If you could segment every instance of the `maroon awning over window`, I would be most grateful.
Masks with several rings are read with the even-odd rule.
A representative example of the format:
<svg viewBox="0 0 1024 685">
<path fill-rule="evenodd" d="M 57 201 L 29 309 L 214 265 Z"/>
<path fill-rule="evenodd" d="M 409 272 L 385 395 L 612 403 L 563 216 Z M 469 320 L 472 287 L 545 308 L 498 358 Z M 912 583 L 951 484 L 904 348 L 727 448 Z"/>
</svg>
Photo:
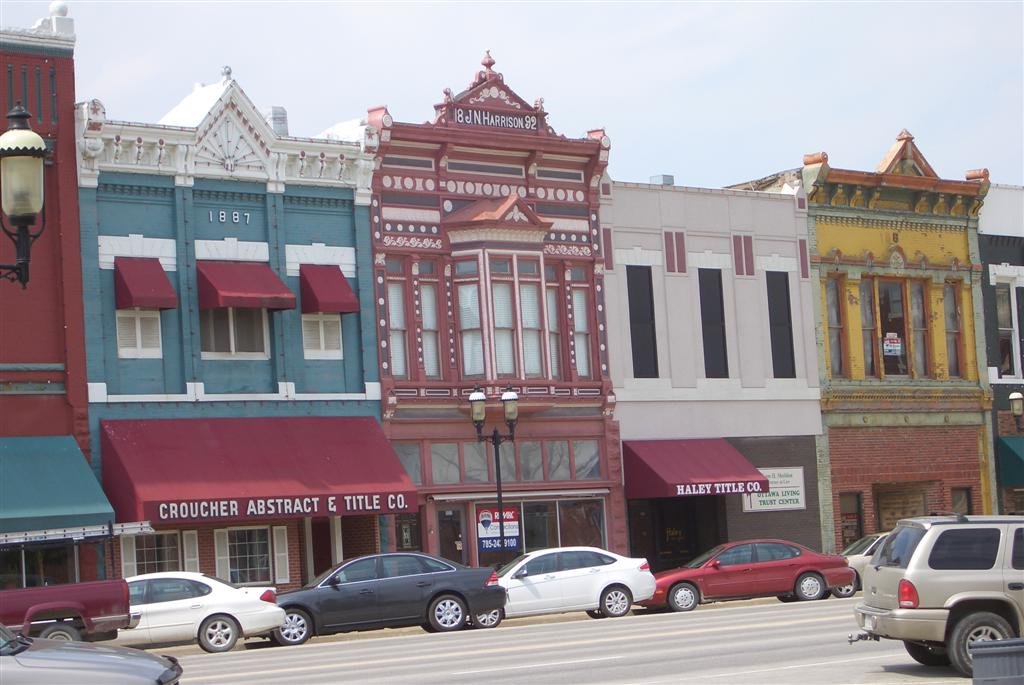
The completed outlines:
<svg viewBox="0 0 1024 685">
<path fill-rule="evenodd" d="M 359 302 L 339 266 L 331 265 L 300 264 L 300 290 L 303 313 L 323 312 L 328 313 L 353 313 L 359 311 Z"/>
<path fill-rule="evenodd" d="M 141 258 L 117 256 L 114 261 L 115 299 L 117 309 L 125 309 L 137 307 L 161 309 L 172 309 L 177 307 L 177 296 L 158 258 Z"/>
<path fill-rule="evenodd" d="M 104 489 L 112 503 L 118 521 L 150 520 L 154 525 L 189 523 L 416 512 L 418 507 L 416 490 L 376 419 L 369 417 L 292 417 L 284 418 L 241 418 L 120 420 L 100 422 Z"/>
<path fill-rule="evenodd" d="M 623 455 L 626 498 L 633 499 L 759 492 L 768 492 L 768 479 L 725 439 L 710 439 L 623 441 Z"/>
<path fill-rule="evenodd" d="M 273 310 L 290 309 L 295 307 L 295 297 L 269 265 L 261 262 L 223 261 L 205 261 L 197 261 L 197 279 L 200 309 L 208 309 L 229 307 L 246 308 L 264 308 Z"/>
</svg>

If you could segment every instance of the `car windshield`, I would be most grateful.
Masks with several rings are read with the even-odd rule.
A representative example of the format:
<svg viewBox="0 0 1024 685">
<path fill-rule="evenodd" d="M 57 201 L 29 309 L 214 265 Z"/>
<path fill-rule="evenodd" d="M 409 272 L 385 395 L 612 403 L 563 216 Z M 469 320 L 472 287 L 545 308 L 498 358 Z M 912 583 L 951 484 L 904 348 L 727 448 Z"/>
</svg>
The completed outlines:
<svg viewBox="0 0 1024 685">
<path fill-rule="evenodd" d="M 240 586 L 223 580 L 219 578 L 203 574 L 203 578 L 208 581 L 217 583 L 222 584 L 235 589 L 239 589 Z"/>
<path fill-rule="evenodd" d="M 499 577 L 503 576 L 510 572 L 510 570 L 516 566 L 521 562 L 526 559 L 528 555 L 523 554 L 517 557 L 511 561 L 498 568 L 496 572 Z"/>
<path fill-rule="evenodd" d="M 874 566 L 879 566 L 907 568 L 913 553 L 926 532 L 923 528 L 916 526 L 908 526 L 900 525 L 888 536 L 882 545 L 874 554 L 870 563 Z"/>
<path fill-rule="evenodd" d="M 879 536 L 878 534 L 874 534 L 863 537 L 847 546 L 841 553 L 843 555 L 852 555 L 861 554 L 865 552 Z"/>
<path fill-rule="evenodd" d="M 13 655 L 19 653 L 28 647 L 31 643 L 31 639 L 17 635 L 4 626 L 0 624 L 0 656 Z"/>
<path fill-rule="evenodd" d="M 697 568 L 703 565 L 711 558 L 718 554 L 724 547 L 724 545 L 719 545 L 693 559 L 684 566 L 687 568 Z"/>
</svg>

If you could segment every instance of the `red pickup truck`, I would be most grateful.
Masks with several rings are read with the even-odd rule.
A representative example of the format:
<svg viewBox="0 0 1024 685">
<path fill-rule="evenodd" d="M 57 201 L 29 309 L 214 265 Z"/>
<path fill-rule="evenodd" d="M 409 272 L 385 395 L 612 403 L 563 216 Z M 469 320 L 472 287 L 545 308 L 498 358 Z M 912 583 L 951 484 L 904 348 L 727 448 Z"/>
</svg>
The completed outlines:
<svg viewBox="0 0 1024 685">
<path fill-rule="evenodd" d="M 0 590 L 0 622 L 14 631 L 30 636 L 62 640 L 82 640 L 97 641 L 116 637 L 118 629 L 132 627 L 139 621 L 138 616 L 132 617 L 129 610 L 129 591 L 126 581 L 118 579 L 7 590 Z"/>
</svg>

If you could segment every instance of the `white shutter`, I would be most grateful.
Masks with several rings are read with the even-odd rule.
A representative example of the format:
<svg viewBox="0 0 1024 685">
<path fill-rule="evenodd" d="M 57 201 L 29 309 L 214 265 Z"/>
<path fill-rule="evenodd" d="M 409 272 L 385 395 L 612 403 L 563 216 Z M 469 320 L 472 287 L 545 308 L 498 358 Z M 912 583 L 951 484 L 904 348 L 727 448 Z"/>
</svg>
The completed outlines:
<svg viewBox="0 0 1024 685">
<path fill-rule="evenodd" d="M 505 283 L 494 283 L 492 291 L 492 295 L 494 307 L 494 328 L 513 328 L 513 314 L 512 291 L 511 284 Z"/>
<path fill-rule="evenodd" d="M 421 288 L 421 301 L 423 324 L 424 330 L 438 330 L 438 325 L 436 294 L 436 287 L 433 285 L 423 285 Z"/>
<path fill-rule="evenodd" d="M 274 567 L 275 583 L 279 585 L 289 583 L 290 581 L 289 563 L 288 542 L 288 531 L 286 526 L 273 526 L 273 545 Z"/>
<path fill-rule="evenodd" d="M 425 330 L 422 336 L 422 340 L 424 364 L 425 373 L 429 377 L 435 378 L 440 376 L 439 350 L 438 347 L 438 331 L 433 331 Z"/>
<path fill-rule="evenodd" d="M 587 294 L 585 290 L 581 289 L 574 289 L 572 293 L 573 314 L 574 328 L 575 332 L 589 332 L 589 314 L 587 304 Z"/>
<path fill-rule="evenodd" d="M 406 342 L 405 332 L 400 330 L 392 330 L 389 335 L 391 351 L 392 374 L 396 377 L 404 377 L 408 374 L 407 367 Z"/>
<path fill-rule="evenodd" d="M 121 563 L 122 577 L 125 578 L 137 575 L 137 570 L 135 544 L 135 540 L 134 536 L 126 535 L 120 536 Z"/>
<path fill-rule="evenodd" d="M 341 325 L 341 317 L 339 313 L 336 315 L 325 315 L 322 322 L 324 345 L 324 350 L 330 352 L 341 352 L 342 348 Z"/>
<path fill-rule="evenodd" d="M 458 286 L 459 312 L 459 321 L 461 329 L 472 329 L 480 327 L 479 294 L 477 285 L 475 284 L 462 284 Z"/>
<path fill-rule="evenodd" d="M 393 329 L 406 329 L 403 292 L 404 290 L 402 282 L 393 282 L 388 284 L 388 296 L 389 326 Z"/>
<path fill-rule="evenodd" d="M 495 356 L 497 373 L 504 375 L 515 374 L 516 370 L 514 339 L 514 331 L 510 329 L 496 329 L 494 332 Z"/>
<path fill-rule="evenodd" d="M 320 322 L 315 316 L 309 315 L 303 315 L 302 320 L 303 350 L 306 352 L 316 352 L 321 351 Z"/>
<path fill-rule="evenodd" d="M 226 529 L 214 530 L 215 553 L 216 561 L 216 577 L 227 582 L 231 582 L 228 534 Z"/>
<path fill-rule="evenodd" d="M 159 311 L 148 311 L 139 313 L 140 341 L 140 348 L 144 350 L 161 350 L 161 344 L 160 319 Z"/>
<path fill-rule="evenodd" d="M 117 337 L 118 350 L 135 351 L 138 347 L 138 342 L 136 318 L 134 311 L 118 312 L 116 317 Z"/>
<path fill-rule="evenodd" d="M 198 538 L 198 532 L 194 530 L 182 531 L 182 541 L 184 570 L 188 572 L 200 572 L 199 561 Z"/>
<path fill-rule="evenodd" d="M 483 359 L 482 339 L 480 330 L 471 330 L 462 332 L 463 371 L 465 375 L 480 375 L 484 374 Z"/>
</svg>

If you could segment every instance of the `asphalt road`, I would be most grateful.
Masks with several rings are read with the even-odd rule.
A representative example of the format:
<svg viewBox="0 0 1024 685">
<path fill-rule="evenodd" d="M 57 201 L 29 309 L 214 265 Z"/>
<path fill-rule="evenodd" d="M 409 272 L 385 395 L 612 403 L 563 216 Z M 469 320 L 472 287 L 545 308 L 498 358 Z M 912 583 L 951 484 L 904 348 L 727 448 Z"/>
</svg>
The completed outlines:
<svg viewBox="0 0 1024 685">
<path fill-rule="evenodd" d="M 182 682 L 189 685 L 242 683 L 307 684 L 318 683 L 458 684 L 527 683 L 534 685 L 574 682 L 591 684 L 732 683 L 812 685 L 818 683 L 833 685 L 914 683 L 918 685 L 945 683 L 969 684 L 951 669 L 920 666 L 907 655 L 901 643 L 890 641 L 847 644 L 846 636 L 857 628 L 851 611 L 858 598 L 789 604 L 767 601 L 702 607 L 688 614 L 666 613 L 635 615 L 617 619 L 578 620 L 580 614 L 539 622 L 509 621 L 495 629 L 432 635 L 417 629 L 363 633 L 356 639 L 315 639 L 300 647 L 265 647 L 263 642 L 249 642 L 249 647 L 222 654 L 204 654 L 195 647 L 151 650 L 178 654 L 185 671 Z"/>
</svg>

